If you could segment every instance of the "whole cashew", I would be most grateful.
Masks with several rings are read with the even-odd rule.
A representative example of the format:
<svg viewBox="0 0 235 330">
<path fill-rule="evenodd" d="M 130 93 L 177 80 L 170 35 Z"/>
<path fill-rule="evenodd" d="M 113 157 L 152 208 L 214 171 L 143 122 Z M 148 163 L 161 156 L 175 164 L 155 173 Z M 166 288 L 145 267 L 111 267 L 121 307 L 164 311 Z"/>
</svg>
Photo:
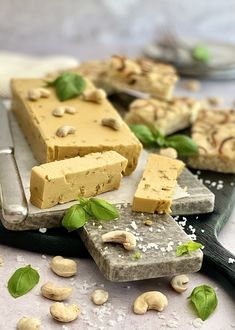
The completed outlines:
<svg viewBox="0 0 235 330">
<path fill-rule="evenodd" d="M 137 314 L 144 314 L 149 310 L 163 311 L 166 306 L 167 308 L 168 302 L 167 297 L 163 294 L 161 292 L 155 291 L 150 291 L 144 293 L 137 297 L 138 298 L 134 301 L 133 312 Z"/>
<path fill-rule="evenodd" d="M 77 270 L 77 264 L 74 260 L 70 259 L 67 259 L 60 256 L 57 256 L 53 258 L 50 265 L 53 272 L 62 277 L 70 277 L 76 274 Z"/>
<path fill-rule="evenodd" d="M 71 287 L 59 287 L 50 282 L 48 282 L 42 286 L 41 289 L 41 295 L 51 300 L 58 301 L 62 301 L 68 298 L 71 294 L 73 290 Z"/>
<path fill-rule="evenodd" d="M 50 313 L 52 317 L 56 320 L 60 322 L 67 323 L 75 320 L 79 316 L 80 312 L 79 306 L 75 304 L 67 305 L 63 304 L 65 303 L 61 303 L 57 302 L 57 303 L 52 304 L 50 308 Z"/>
<path fill-rule="evenodd" d="M 36 318 L 31 318 L 23 317 L 18 321 L 17 326 L 17 330 L 39 330 L 41 325 L 41 324 L 40 320 Z"/>
<path fill-rule="evenodd" d="M 160 149 L 160 155 L 174 159 L 176 159 L 178 155 L 176 150 L 174 148 L 168 147 L 169 148 L 164 148 Z"/>
<path fill-rule="evenodd" d="M 105 98 L 106 100 L 107 95 L 105 91 L 102 89 L 97 89 L 93 90 L 88 90 L 84 92 L 83 93 L 83 100 L 88 101 L 94 102 L 100 104 L 102 103 Z"/>
<path fill-rule="evenodd" d="M 43 98 L 48 98 L 50 95 L 50 91 L 48 89 L 42 88 L 33 88 L 28 91 L 28 96 L 29 100 L 36 101 L 42 97 Z"/>
<path fill-rule="evenodd" d="M 64 126 L 61 126 L 57 129 L 56 134 L 59 137 L 65 137 L 70 134 L 75 134 L 76 130 L 76 128 L 72 126 L 66 125 L 62 125 Z"/>
<path fill-rule="evenodd" d="M 131 233 L 126 231 L 118 230 L 114 230 L 116 231 L 111 231 L 102 235 L 102 242 L 111 242 L 123 244 L 124 248 L 127 250 L 131 250 L 135 249 L 136 245 L 136 240 L 135 236 Z"/>
<path fill-rule="evenodd" d="M 183 275 L 177 275 L 173 277 L 172 278 L 170 282 L 170 283 L 172 287 L 176 292 L 181 293 L 187 290 L 187 285 L 189 281 L 189 279 L 186 275 L 182 274 Z"/>
<path fill-rule="evenodd" d="M 101 305 L 105 303 L 108 299 L 109 295 L 107 291 L 101 289 L 97 289 L 93 291 L 91 295 L 91 299 L 93 303 L 97 305 Z"/>
</svg>

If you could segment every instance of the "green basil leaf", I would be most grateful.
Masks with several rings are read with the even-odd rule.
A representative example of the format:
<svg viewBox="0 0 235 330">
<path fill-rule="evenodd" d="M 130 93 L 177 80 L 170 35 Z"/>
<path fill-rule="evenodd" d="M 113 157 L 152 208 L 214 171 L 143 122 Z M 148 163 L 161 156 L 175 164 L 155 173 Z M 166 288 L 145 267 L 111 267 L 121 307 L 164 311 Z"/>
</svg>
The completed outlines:
<svg viewBox="0 0 235 330">
<path fill-rule="evenodd" d="M 130 125 L 130 128 L 132 131 L 141 142 L 146 146 L 150 147 L 155 145 L 155 139 L 153 134 L 149 127 L 145 126 L 147 125 L 143 125 L 139 124 L 141 125 Z"/>
<path fill-rule="evenodd" d="M 218 301 L 216 294 L 213 288 L 207 285 L 201 285 L 199 286 L 194 288 L 191 294 L 188 298 L 194 305 L 197 311 L 198 315 L 203 321 L 207 319 L 214 311 L 217 307 Z"/>
<path fill-rule="evenodd" d="M 71 72 L 63 72 L 58 78 L 53 81 L 47 83 L 48 86 L 55 86 L 56 90 L 56 93 L 60 101 L 64 101 L 73 98 L 82 94 L 86 87 L 86 83 L 83 77 L 75 73 Z"/>
<path fill-rule="evenodd" d="M 111 220 L 115 219 L 119 217 L 119 213 L 117 209 L 110 203 L 102 199 L 94 198 L 90 198 L 89 203 L 89 207 L 92 214 L 97 220 Z"/>
<path fill-rule="evenodd" d="M 17 269 L 11 277 L 8 282 L 8 290 L 12 297 L 16 298 L 26 294 L 28 292 L 32 289 L 38 284 L 39 280 L 40 277 L 38 272 L 29 265 L 26 266 L 18 269 Z"/>
<path fill-rule="evenodd" d="M 162 135 L 161 131 L 155 128 L 153 128 L 152 133 L 154 137 L 155 141 L 159 147 L 163 147 L 165 144 L 165 138 L 163 134 Z"/>
<path fill-rule="evenodd" d="M 202 44 L 197 44 L 192 50 L 191 54 L 193 59 L 200 62 L 205 63 L 209 63 L 211 59 L 211 54 L 207 46 L 206 46 Z"/>
<path fill-rule="evenodd" d="M 87 214 L 83 207 L 80 205 L 73 205 L 67 210 L 63 218 L 62 222 L 62 226 L 66 228 L 69 232 L 77 229 L 82 227 L 90 218 L 89 214 Z"/>
<path fill-rule="evenodd" d="M 185 243 L 177 246 L 176 253 L 177 256 L 180 256 L 184 254 L 188 253 L 192 251 L 195 251 L 201 248 L 203 248 L 203 246 L 202 244 L 195 241 L 189 241 Z"/>
<path fill-rule="evenodd" d="M 141 251 L 137 251 L 133 254 L 132 259 L 135 261 L 139 260 L 142 256 L 140 252 Z"/>
<path fill-rule="evenodd" d="M 179 135 L 175 135 L 165 138 L 165 146 L 167 147 L 171 147 L 177 150 L 177 151 L 180 156 L 189 156 L 197 154 L 198 150 L 198 147 L 196 143 L 189 137 L 185 135 L 183 135 L 177 134 Z"/>
</svg>

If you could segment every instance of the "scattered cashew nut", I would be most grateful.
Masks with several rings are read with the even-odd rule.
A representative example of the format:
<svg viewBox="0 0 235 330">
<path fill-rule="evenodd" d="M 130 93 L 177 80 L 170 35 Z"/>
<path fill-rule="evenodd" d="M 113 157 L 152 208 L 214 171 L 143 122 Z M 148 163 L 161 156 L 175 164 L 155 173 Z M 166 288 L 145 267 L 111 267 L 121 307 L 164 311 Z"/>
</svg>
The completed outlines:
<svg viewBox="0 0 235 330">
<path fill-rule="evenodd" d="M 75 134 L 76 129 L 75 128 L 75 127 L 67 125 L 62 125 L 64 126 L 59 127 L 56 132 L 56 135 L 59 137 L 65 137 L 70 134 Z"/>
<path fill-rule="evenodd" d="M 114 130 L 120 130 L 121 126 L 122 126 L 122 122 L 118 119 L 114 118 L 103 118 L 101 122 L 102 125 L 105 126 L 112 128 Z"/>
<path fill-rule="evenodd" d="M 66 323 L 74 321 L 79 316 L 80 312 L 79 306 L 77 304 L 65 305 L 64 303 L 60 303 L 59 302 L 52 304 L 50 308 L 50 313 L 52 317 L 56 320 L 60 322 Z"/>
<path fill-rule="evenodd" d="M 22 317 L 17 323 L 17 330 L 39 330 L 41 325 L 41 323 L 39 319 L 35 318 Z"/>
<path fill-rule="evenodd" d="M 93 291 L 91 295 L 91 299 L 93 303 L 97 305 L 101 305 L 105 303 L 108 299 L 109 295 L 107 291 L 101 289 L 97 289 Z"/>
<path fill-rule="evenodd" d="M 35 101 L 42 97 L 42 98 L 46 98 L 50 96 L 50 91 L 44 88 L 33 88 L 28 91 L 28 96 L 29 100 Z"/>
<path fill-rule="evenodd" d="M 106 100 L 107 95 L 105 91 L 102 89 L 97 89 L 93 90 L 88 90 L 83 92 L 83 98 L 85 101 L 89 101 L 94 102 L 100 104 L 102 103 L 105 98 Z"/>
<path fill-rule="evenodd" d="M 176 159 L 178 155 L 176 150 L 174 148 L 168 147 L 170 148 L 162 148 L 160 151 L 160 155 L 174 159 Z"/>
<path fill-rule="evenodd" d="M 115 231 L 111 231 L 102 235 L 102 242 L 111 242 L 123 244 L 124 248 L 127 250 L 134 250 L 136 246 L 136 240 L 135 236 L 131 233 L 126 231 L 116 230 Z"/>
<path fill-rule="evenodd" d="M 189 281 L 189 277 L 188 279 L 187 275 L 181 274 L 182 275 L 177 275 L 173 277 L 172 278 L 170 282 L 170 283 L 172 287 L 176 292 L 181 293 L 187 290 L 187 285 Z"/>
<path fill-rule="evenodd" d="M 76 274 L 77 270 L 77 264 L 74 260 L 70 259 L 67 259 L 60 256 L 57 256 L 53 258 L 50 265 L 53 272 L 59 276 L 64 277 L 70 277 Z"/>
<path fill-rule="evenodd" d="M 163 311 L 166 306 L 167 308 L 168 302 L 167 298 L 165 295 L 158 291 L 150 291 L 144 293 L 137 297 L 138 298 L 134 301 L 133 310 L 135 314 L 144 314 L 149 310 Z"/>
<path fill-rule="evenodd" d="M 69 106 L 60 106 L 56 108 L 52 111 L 52 114 L 56 117 L 61 117 L 65 114 L 63 113 L 74 114 L 76 113 L 76 111 L 75 107 Z"/>
<path fill-rule="evenodd" d="M 55 285 L 51 282 L 46 282 L 41 288 L 41 295 L 51 300 L 58 301 L 62 301 L 68 298 L 71 294 L 73 290 L 71 287 L 59 287 Z"/>
</svg>

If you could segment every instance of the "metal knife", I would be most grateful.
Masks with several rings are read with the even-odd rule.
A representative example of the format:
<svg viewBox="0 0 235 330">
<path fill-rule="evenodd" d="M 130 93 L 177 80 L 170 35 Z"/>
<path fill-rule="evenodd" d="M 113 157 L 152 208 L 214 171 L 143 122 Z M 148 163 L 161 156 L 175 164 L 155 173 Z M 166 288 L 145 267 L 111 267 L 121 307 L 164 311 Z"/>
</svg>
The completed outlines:
<svg viewBox="0 0 235 330">
<path fill-rule="evenodd" d="M 8 111 L 6 107 L 0 101 L 0 209 L 3 220 L 11 224 L 23 222 L 27 216 L 28 212 L 27 203 L 19 173 L 15 159 L 14 154 L 14 147 L 10 130 L 8 118 Z"/>
</svg>

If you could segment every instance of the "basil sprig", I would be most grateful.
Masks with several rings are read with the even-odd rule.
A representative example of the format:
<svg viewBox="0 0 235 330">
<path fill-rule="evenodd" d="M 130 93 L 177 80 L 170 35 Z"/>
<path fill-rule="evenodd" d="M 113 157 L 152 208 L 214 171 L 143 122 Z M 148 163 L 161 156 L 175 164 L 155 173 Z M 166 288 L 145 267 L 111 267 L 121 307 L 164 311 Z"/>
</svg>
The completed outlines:
<svg viewBox="0 0 235 330">
<path fill-rule="evenodd" d="M 83 227 L 87 221 L 91 219 L 104 220 L 108 221 L 109 220 L 113 220 L 119 218 L 119 213 L 115 206 L 108 202 L 102 199 L 94 198 L 86 199 L 88 198 L 80 198 L 79 201 L 80 203 L 72 206 L 67 210 L 63 218 L 62 222 L 62 226 L 66 228 L 69 232 L 77 229 Z"/>
<path fill-rule="evenodd" d="M 197 154 L 198 150 L 197 144 L 189 137 L 185 135 L 181 134 L 176 134 L 168 137 L 164 137 L 162 133 L 158 130 L 156 128 L 152 130 L 145 125 L 139 124 L 137 125 L 130 125 L 131 129 L 138 139 L 143 143 L 145 147 L 171 147 L 177 150 L 178 156 L 189 156 Z"/>
<path fill-rule="evenodd" d="M 183 244 L 178 245 L 176 249 L 176 256 L 180 256 L 184 254 L 186 254 L 190 252 L 195 251 L 201 248 L 203 248 L 203 246 L 202 244 L 195 241 L 189 241 Z"/>
<path fill-rule="evenodd" d="M 17 269 L 11 277 L 8 282 L 8 290 L 12 297 L 16 298 L 26 294 L 28 292 L 32 289 L 38 284 L 39 280 L 40 277 L 38 272 L 29 265 L 26 266 L 18 269 Z"/>
<path fill-rule="evenodd" d="M 217 307 L 218 301 L 216 294 L 213 288 L 209 286 L 204 284 L 194 288 L 191 294 L 188 298 L 194 305 L 197 311 L 198 315 L 203 321 L 207 319 L 214 311 Z"/>
<path fill-rule="evenodd" d="M 61 102 L 78 96 L 82 94 L 86 87 L 86 82 L 83 77 L 75 73 L 71 72 L 64 72 L 58 77 L 53 81 L 46 82 L 47 86 L 51 87 L 49 86 L 55 87 L 57 96 Z"/>
</svg>

